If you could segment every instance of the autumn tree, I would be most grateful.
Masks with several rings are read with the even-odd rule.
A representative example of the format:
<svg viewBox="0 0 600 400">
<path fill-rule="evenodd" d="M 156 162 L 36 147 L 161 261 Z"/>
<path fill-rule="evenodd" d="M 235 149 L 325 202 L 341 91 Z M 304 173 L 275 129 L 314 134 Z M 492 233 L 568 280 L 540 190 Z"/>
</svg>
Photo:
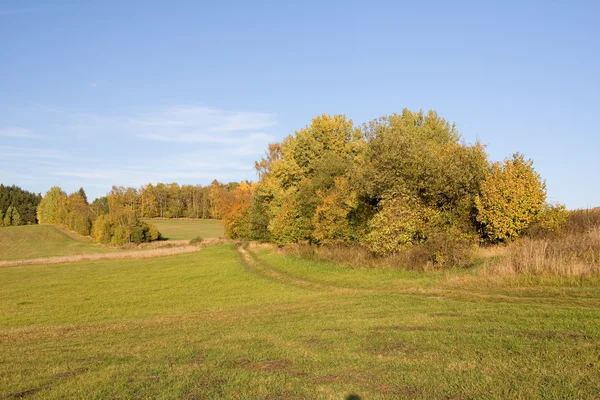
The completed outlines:
<svg viewBox="0 0 600 400">
<path fill-rule="evenodd" d="M 417 197 L 403 196 L 396 196 L 394 197 L 385 198 L 379 203 L 380 210 L 369 222 L 369 233 L 365 238 L 365 243 L 374 253 L 381 254 L 389 254 L 397 252 L 426 240 L 431 221 L 436 217 L 436 210 L 426 206 Z"/>
<path fill-rule="evenodd" d="M 249 210 L 255 185 L 245 182 L 241 182 L 234 190 L 222 190 L 218 201 L 220 210 L 224 221 L 226 235 L 231 238 L 238 238 L 242 237 L 247 238 L 251 236 L 250 229 Z"/>
<path fill-rule="evenodd" d="M 59 187 L 54 186 L 48 191 L 42 199 L 37 208 L 37 218 L 40 223 L 62 223 L 59 213 L 62 205 L 66 199 L 66 193 Z"/>
<path fill-rule="evenodd" d="M 426 114 L 405 109 L 401 114 L 396 114 L 373 121 L 364 128 L 368 143 L 366 155 L 359 163 L 356 184 L 365 200 L 375 204 L 384 197 L 399 194 L 416 197 L 425 205 L 445 209 L 453 209 L 466 198 L 472 199 L 478 192 L 488 169 L 487 157 L 482 146 L 478 143 L 471 145 L 461 144 L 461 138 L 455 126 L 431 111 Z"/>
<path fill-rule="evenodd" d="M 546 197 L 546 187 L 540 176 L 533 168 L 533 162 L 525 159 L 523 155 L 517 153 L 502 163 L 494 163 L 487 177 L 483 183 L 480 192 L 475 201 L 477 212 L 476 218 L 479 224 L 484 237 L 493 242 L 504 242 L 512 240 L 520 236 L 525 229 L 532 223 L 543 208 Z"/>
<path fill-rule="evenodd" d="M 90 235 L 93 222 L 96 216 L 87 202 L 86 198 L 82 196 L 81 189 L 74 193 L 70 194 L 62 204 L 61 207 L 65 209 L 58 214 L 63 214 L 64 218 L 63 223 L 70 229 L 81 235 L 86 236 Z"/>
<path fill-rule="evenodd" d="M 347 178 L 339 176 L 334 179 L 334 185 L 329 191 L 319 190 L 317 193 L 319 205 L 316 208 L 313 218 L 314 229 L 313 236 L 316 242 L 321 244 L 336 243 L 348 243 L 357 239 L 360 234 L 357 230 L 362 227 L 353 224 L 350 215 L 358 206 L 358 201 L 357 194 L 351 190 L 351 186 Z"/>
<path fill-rule="evenodd" d="M 349 173 L 354 157 L 365 147 L 361 131 L 353 126 L 352 121 L 342 115 L 331 116 L 322 115 L 313 119 L 311 124 L 289 136 L 280 144 L 270 145 L 266 158 L 255 164 L 261 180 L 256 191 L 258 200 L 252 202 L 252 210 L 268 210 L 268 236 L 278 243 L 286 243 L 301 240 L 314 240 L 315 214 L 327 191 L 331 190 L 335 184 L 335 178 Z M 254 227 L 258 228 L 264 226 L 264 218 L 251 217 Z M 320 214 L 323 218 L 328 209 L 321 209 Z M 260 233 L 258 229 L 252 229 L 261 236 L 267 236 L 264 232 Z M 322 192 L 323 196 L 318 196 L 316 192 Z"/>
</svg>

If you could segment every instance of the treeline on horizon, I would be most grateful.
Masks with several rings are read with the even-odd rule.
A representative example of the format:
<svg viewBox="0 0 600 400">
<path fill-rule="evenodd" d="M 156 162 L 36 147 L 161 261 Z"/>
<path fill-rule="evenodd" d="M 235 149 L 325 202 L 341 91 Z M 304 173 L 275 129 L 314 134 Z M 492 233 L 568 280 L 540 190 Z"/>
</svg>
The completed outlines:
<svg viewBox="0 0 600 400">
<path fill-rule="evenodd" d="M 221 214 L 217 206 L 219 199 L 226 197 L 223 193 L 231 191 L 238 187 L 241 183 L 232 182 L 224 184 L 214 180 L 209 186 L 195 185 L 180 185 L 176 183 L 161 183 L 144 185 L 139 188 L 114 186 L 107 195 L 96 199 L 90 203 L 83 188 L 69 195 L 59 187 L 53 187 L 43 196 L 26 191 L 16 186 L 8 186 L 0 185 L 0 226 L 11 226 L 40 223 L 62 224 L 81 235 L 91 236 L 101 243 L 120 245 L 128 243 L 137 243 L 159 239 L 161 234 L 152 225 L 142 222 L 141 218 L 180 218 L 203 219 L 221 219 Z"/>
<path fill-rule="evenodd" d="M 16 185 L 6 186 L 0 183 L 0 226 L 14 226 L 32 224 L 37 223 L 36 212 L 36 208 L 42 198 L 41 194 L 36 194 L 22 189 Z"/>
<path fill-rule="evenodd" d="M 215 180 L 210 186 L 167 184 L 162 183 L 145 185 L 137 189 L 132 187 L 114 186 L 107 195 L 96 199 L 90 203 L 83 188 L 69 195 L 59 187 L 53 187 L 46 193 L 37 206 L 36 215 L 39 223 L 62 224 L 78 234 L 92 237 L 101 244 L 118 245 L 147 242 L 160 239 L 161 235 L 156 227 L 142 220 L 142 218 L 189 218 L 218 219 L 222 216 L 217 206 L 219 199 L 226 197 L 223 193 L 231 191 L 238 187 L 239 183 L 222 184 Z"/>
<path fill-rule="evenodd" d="M 68 195 L 59 187 L 53 187 L 44 196 L 37 208 L 37 217 L 40 223 L 51 223 L 62 224 L 81 235 L 90 236 L 100 243 L 118 245 L 147 242 L 159 239 L 161 235 L 156 227 L 141 220 L 141 218 L 161 217 L 166 218 L 215 218 L 216 214 L 209 187 L 160 183 L 156 185 L 149 184 L 137 189 L 129 187 L 120 187 L 114 186 L 108 194 L 89 203 L 84 188 Z"/>
</svg>

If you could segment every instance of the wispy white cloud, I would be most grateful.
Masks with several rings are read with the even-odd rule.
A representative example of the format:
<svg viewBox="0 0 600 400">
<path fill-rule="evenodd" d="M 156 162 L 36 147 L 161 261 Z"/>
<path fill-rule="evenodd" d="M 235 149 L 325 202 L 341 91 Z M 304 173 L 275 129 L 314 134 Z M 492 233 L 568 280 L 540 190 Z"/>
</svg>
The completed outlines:
<svg viewBox="0 0 600 400">
<path fill-rule="evenodd" d="M 42 10 L 39 8 L 19 8 L 21 9 L 4 10 L 0 10 L 0 16 L 9 15 L 38 12 Z"/>
<path fill-rule="evenodd" d="M 99 114 L 83 113 L 68 114 L 70 122 L 69 128 L 78 134 L 84 136 L 105 135 L 114 134 L 120 136 L 124 135 L 151 141 L 186 143 L 208 143 L 230 145 L 241 142 L 248 143 L 259 141 L 262 146 L 276 138 L 262 131 L 277 125 L 275 115 L 268 113 L 228 111 L 219 109 L 196 106 L 184 106 L 163 107 L 129 116 L 108 116 Z"/>
<path fill-rule="evenodd" d="M 181 184 L 198 182 L 202 181 L 206 182 L 215 179 L 222 181 L 227 181 L 240 180 L 240 172 L 234 169 L 224 170 L 205 169 L 189 170 L 174 169 L 160 170 L 150 168 L 144 169 L 84 169 L 73 170 L 61 170 L 50 173 L 55 177 L 64 177 L 71 178 L 70 182 L 85 186 L 89 186 L 104 187 L 106 191 L 113 185 L 120 185 L 138 187 L 148 183 L 169 182 L 177 182 Z"/>
<path fill-rule="evenodd" d="M 5 158 L 11 157 L 16 158 L 20 158 L 24 160 L 34 158 L 57 159 L 64 160 L 66 156 L 65 153 L 58 149 L 44 148 L 19 147 L 9 146 L 0 146 L 0 154 Z"/>
<path fill-rule="evenodd" d="M 136 135 L 140 138 L 156 141 L 168 142 L 199 143 L 208 143 L 232 145 L 258 143 L 267 144 L 275 140 L 275 136 L 262 133 L 251 133 L 233 136 L 213 135 L 202 133 L 178 133 L 174 132 L 169 135 L 152 133 L 142 134 Z"/>
<path fill-rule="evenodd" d="M 0 128 L 0 137 L 8 137 L 31 138 L 38 138 L 39 136 L 34 134 L 31 130 L 23 128 L 15 127 L 6 127 L 4 128 Z"/>
<path fill-rule="evenodd" d="M 35 137 L 39 131 L 44 137 L 44 147 L 0 145 L 0 181 L 19 183 L 26 180 L 18 173 L 26 173 L 37 178 L 29 184 L 31 189 L 43 192 L 53 185 L 60 185 L 66 192 L 81 187 L 90 188 L 89 196 L 100 196 L 106 193 L 113 184 L 138 187 L 146 183 L 175 182 L 182 184 L 207 184 L 214 179 L 227 182 L 255 178 L 254 161 L 260 158 L 269 144 L 277 139 L 272 130 L 277 124 L 276 116 L 269 113 L 232 111 L 189 105 L 159 106 L 136 111 L 121 110 L 118 114 L 79 112 L 52 106 L 36 104 L 29 108 L 7 113 L 16 126 L 31 122 L 31 130 L 20 128 L 4 128 L 0 130 L 0 136 Z M 32 114 L 36 117 L 33 123 L 29 118 Z"/>
</svg>

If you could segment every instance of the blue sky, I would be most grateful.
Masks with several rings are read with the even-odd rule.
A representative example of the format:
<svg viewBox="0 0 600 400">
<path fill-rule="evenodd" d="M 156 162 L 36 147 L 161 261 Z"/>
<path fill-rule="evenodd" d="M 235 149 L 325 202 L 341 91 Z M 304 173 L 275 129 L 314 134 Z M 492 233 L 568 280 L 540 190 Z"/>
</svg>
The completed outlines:
<svg viewBox="0 0 600 400">
<path fill-rule="evenodd" d="M 466 142 L 483 141 L 492 160 L 502 160 L 518 150 L 534 160 L 535 166 L 547 182 L 549 200 L 565 203 L 569 208 L 600 206 L 600 77 L 600 2 L 591 1 L 452 1 L 287 2 L 115 1 L 0 1 L 0 181 L 42 193 L 55 184 L 70 192 L 84 186 L 90 198 L 105 194 L 113 184 L 137 186 L 148 182 L 209 183 L 214 178 L 224 181 L 256 179 L 253 162 L 261 157 L 268 142 L 276 141 L 309 123 L 312 117 L 322 113 L 343 113 L 359 123 L 403 109 L 435 109 L 445 118 L 455 122 Z"/>
</svg>

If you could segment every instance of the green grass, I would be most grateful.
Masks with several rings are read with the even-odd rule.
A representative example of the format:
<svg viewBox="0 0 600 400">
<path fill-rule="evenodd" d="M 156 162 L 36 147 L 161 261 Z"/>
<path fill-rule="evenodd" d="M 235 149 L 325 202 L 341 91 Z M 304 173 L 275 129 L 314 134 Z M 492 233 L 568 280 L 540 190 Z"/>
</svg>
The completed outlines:
<svg viewBox="0 0 600 400">
<path fill-rule="evenodd" d="M 276 254 L 269 250 L 257 251 L 254 260 L 245 261 L 230 244 L 201 249 L 198 253 L 145 260 L 119 260 L 4 268 L 0 275 L 0 398 L 207 398 L 271 398 L 342 399 L 354 393 L 364 399 L 403 398 L 600 398 L 600 289 L 595 281 L 542 280 L 527 277 L 497 280 L 459 271 L 447 273 L 418 273 L 389 270 L 352 269 Z"/>
<path fill-rule="evenodd" d="M 14 260 L 58 256 L 65 256 L 116 251 L 116 249 L 101 246 L 95 243 L 88 238 L 66 233 L 63 229 L 53 225 L 28 225 L 26 226 L 4 227 L 0 228 L 0 260 Z"/>
<path fill-rule="evenodd" d="M 205 238 L 219 238 L 224 236 L 224 229 L 222 221 L 218 220 L 196 220 L 174 219 L 145 219 L 145 221 L 156 226 L 161 233 L 163 238 L 173 240 L 189 240 L 199 236 Z"/>
</svg>

